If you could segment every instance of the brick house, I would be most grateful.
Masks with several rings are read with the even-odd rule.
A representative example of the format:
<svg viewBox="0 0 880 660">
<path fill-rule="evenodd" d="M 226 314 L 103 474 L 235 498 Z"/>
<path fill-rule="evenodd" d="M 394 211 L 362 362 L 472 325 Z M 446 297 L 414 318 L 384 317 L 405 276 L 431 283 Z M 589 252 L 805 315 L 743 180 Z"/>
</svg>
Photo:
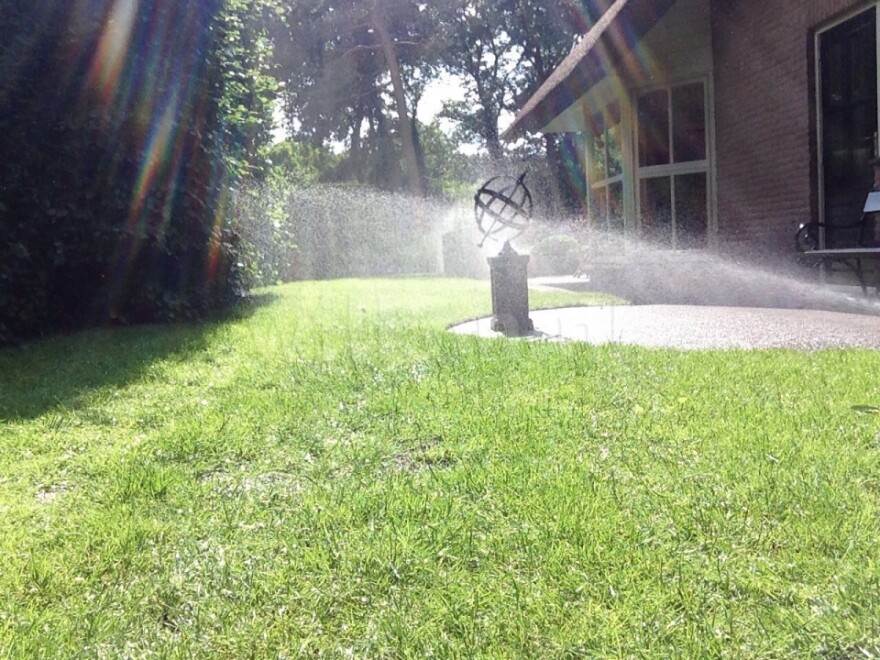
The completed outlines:
<svg viewBox="0 0 880 660">
<path fill-rule="evenodd" d="M 839 225 L 856 219 L 873 178 L 869 161 L 877 153 L 879 0 L 616 0 L 541 88 L 527 101 L 504 136 L 510 139 L 529 131 L 575 133 L 581 141 L 588 190 L 586 204 L 592 224 L 651 238 L 675 248 L 694 248 L 786 258 L 793 252 L 793 236 L 799 224 L 812 219 Z"/>
</svg>

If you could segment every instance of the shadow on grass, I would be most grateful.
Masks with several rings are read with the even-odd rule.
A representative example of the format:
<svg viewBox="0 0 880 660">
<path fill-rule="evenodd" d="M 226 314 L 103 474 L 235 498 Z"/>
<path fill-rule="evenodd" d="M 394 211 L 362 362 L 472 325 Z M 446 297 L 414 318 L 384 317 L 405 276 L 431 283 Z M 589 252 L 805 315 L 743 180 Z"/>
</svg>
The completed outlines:
<svg viewBox="0 0 880 660">
<path fill-rule="evenodd" d="M 880 415 L 880 406 L 863 404 L 850 406 L 852 411 L 864 414 Z"/>
<path fill-rule="evenodd" d="M 51 410 L 77 408 L 92 392 L 105 387 L 117 388 L 136 380 L 154 361 L 172 358 L 181 361 L 205 349 L 213 332 L 224 323 L 247 318 L 276 299 L 275 294 L 262 294 L 245 298 L 229 309 L 200 322 L 94 329 L 37 341 L 19 347 L 0 350 L 0 422 L 31 419 Z"/>
<path fill-rule="evenodd" d="M 270 292 L 264 292 L 257 294 L 250 294 L 241 298 L 236 304 L 224 310 L 221 310 L 210 315 L 206 320 L 210 322 L 219 322 L 231 320 L 238 320 L 248 318 L 259 309 L 270 305 L 278 299 L 278 295 Z"/>
</svg>

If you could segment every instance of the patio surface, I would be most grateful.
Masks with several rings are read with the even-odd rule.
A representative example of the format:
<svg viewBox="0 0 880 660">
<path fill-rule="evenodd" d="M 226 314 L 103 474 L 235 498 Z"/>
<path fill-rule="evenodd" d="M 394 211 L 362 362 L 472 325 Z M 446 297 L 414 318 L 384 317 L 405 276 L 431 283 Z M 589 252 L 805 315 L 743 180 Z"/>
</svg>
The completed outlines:
<svg viewBox="0 0 880 660">
<path fill-rule="evenodd" d="M 593 344 L 619 343 L 649 347 L 692 350 L 699 349 L 749 349 L 782 348 L 805 350 L 815 350 L 827 348 L 880 348 L 880 317 L 876 316 L 821 310 L 687 305 L 634 305 L 628 306 L 578 307 L 532 311 L 530 315 L 535 327 L 532 339 L 584 341 Z M 491 316 L 450 326 L 453 333 L 493 337 L 504 336 L 491 330 Z"/>
</svg>

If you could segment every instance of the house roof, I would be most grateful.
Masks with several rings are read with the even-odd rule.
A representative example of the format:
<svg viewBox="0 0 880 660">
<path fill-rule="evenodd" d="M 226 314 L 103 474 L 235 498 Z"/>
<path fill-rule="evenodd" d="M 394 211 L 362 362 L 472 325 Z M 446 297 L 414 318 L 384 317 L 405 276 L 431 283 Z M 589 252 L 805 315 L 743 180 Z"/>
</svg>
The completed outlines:
<svg viewBox="0 0 880 660">
<path fill-rule="evenodd" d="M 611 67 L 667 12 L 676 0 L 615 0 L 584 37 L 573 47 L 571 51 L 550 76 L 526 102 L 502 137 L 506 140 L 513 140 L 528 132 L 538 131 L 573 103 L 591 87 L 603 78 Z"/>
</svg>

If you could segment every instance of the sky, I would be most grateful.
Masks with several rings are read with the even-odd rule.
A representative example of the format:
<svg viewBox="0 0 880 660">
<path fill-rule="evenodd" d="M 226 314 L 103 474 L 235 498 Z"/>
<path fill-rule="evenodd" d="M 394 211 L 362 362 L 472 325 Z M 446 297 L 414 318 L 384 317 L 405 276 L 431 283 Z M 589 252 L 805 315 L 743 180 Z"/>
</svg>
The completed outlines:
<svg viewBox="0 0 880 660">
<path fill-rule="evenodd" d="M 418 108 L 418 119 L 423 123 L 430 123 L 442 109 L 443 102 L 452 100 L 461 101 L 465 99 L 463 87 L 456 77 L 444 72 L 437 80 L 431 82 L 427 87 Z"/>
<path fill-rule="evenodd" d="M 455 76 L 443 73 L 439 78 L 428 85 L 419 105 L 418 112 L 419 121 L 426 124 L 431 122 L 441 111 L 443 102 L 448 100 L 465 101 L 464 88 Z M 504 110 L 499 118 L 500 130 L 503 131 L 513 120 L 514 114 Z M 482 147 L 478 144 L 462 144 L 458 150 L 463 153 L 470 155 L 478 153 Z M 441 119 L 440 128 L 448 134 L 453 130 L 453 123 Z"/>
</svg>

